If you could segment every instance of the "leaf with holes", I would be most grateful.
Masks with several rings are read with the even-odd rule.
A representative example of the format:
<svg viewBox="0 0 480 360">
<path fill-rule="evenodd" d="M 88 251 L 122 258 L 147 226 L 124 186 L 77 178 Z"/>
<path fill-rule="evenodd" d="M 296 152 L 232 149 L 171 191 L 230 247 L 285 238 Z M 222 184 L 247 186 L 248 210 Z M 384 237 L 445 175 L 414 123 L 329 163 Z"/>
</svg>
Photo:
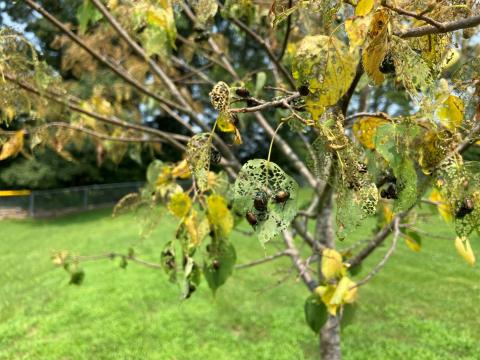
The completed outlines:
<svg viewBox="0 0 480 360">
<path fill-rule="evenodd" d="M 223 285 L 232 274 L 236 260 L 236 253 L 235 249 L 231 243 L 223 240 L 209 245 L 209 261 L 204 263 L 203 272 L 209 286 L 214 294 L 219 287 Z"/>
<path fill-rule="evenodd" d="M 362 54 L 363 65 L 366 72 L 376 85 L 381 85 L 384 80 L 384 75 L 379 68 L 384 58 L 388 51 L 388 26 L 389 18 L 388 11 L 384 9 L 375 12 L 371 21 L 367 36 L 366 46 Z"/>
<path fill-rule="evenodd" d="M 347 91 L 354 78 L 356 70 L 356 60 L 354 55 L 350 53 L 344 43 L 334 37 L 329 37 L 321 35 L 305 37 L 298 46 L 292 65 L 293 71 L 293 75 L 299 86 L 308 85 L 310 92 L 309 99 L 313 101 L 317 106 L 329 106 L 335 104 Z"/>
<path fill-rule="evenodd" d="M 211 151 L 211 133 L 201 133 L 193 136 L 189 141 L 187 145 L 187 161 L 190 167 L 191 172 L 194 176 L 196 182 L 200 190 L 203 191 L 207 190 L 208 184 L 208 175 L 210 163 Z"/>
<path fill-rule="evenodd" d="M 298 184 L 276 164 L 262 159 L 255 159 L 247 162 L 242 168 L 236 180 L 234 188 L 234 202 L 235 210 L 243 214 L 249 212 L 253 213 L 258 222 L 255 226 L 255 230 L 261 243 L 264 244 L 289 226 L 297 212 Z M 264 198 L 265 209 L 258 210 L 254 206 L 254 199 L 260 196 Z M 288 198 L 283 198 L 279 195 L 285 195 L 288 194 Z"/>
</svg>

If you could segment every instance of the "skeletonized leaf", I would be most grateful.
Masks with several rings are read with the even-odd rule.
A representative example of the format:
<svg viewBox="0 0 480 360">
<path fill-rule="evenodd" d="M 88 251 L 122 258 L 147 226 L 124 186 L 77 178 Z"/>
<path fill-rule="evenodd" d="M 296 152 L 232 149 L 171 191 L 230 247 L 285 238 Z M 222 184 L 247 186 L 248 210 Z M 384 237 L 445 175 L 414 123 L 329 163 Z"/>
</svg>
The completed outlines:
<svg viewBox="0 0 480 360">
<path fill-rule="evenodd" d="M 186 159 L 190 167 L 191 172 L 194 176 L 198 186 L 201 191 L 206 191 L 208 184 L 208 175 L 210 163 L 211 151 L 211 133 L 201 133 L 193 136 L 189 141 L 187 145 L 187 157 Z"/>
<path fill-rule="evenodd" d="M 293 76 L 299 85 L 308 85 L 310 92 L 309 98 L 310 102 L 314 102 L 318 107 L 323 107 L 335 104 L 347 91 L 355 75 L 356 69 L 356 60 L 353 54 L 350 53 L 343 42 L 334 37 L 329 37 L 321 35 L 315 36 L 307 36 L 301 41 L 298 47 L 292 64 L 293 72 Z"/>
<path fill-rule="evenodd" d="M 394 36 L 392 39 L 391 53 L 394 62 L 396 75 L 412 98 L 418 99 L 419 93 L 426 91 L 433 82 L 433 78 L 431 70 L 427 64 L 417 52 L 412 49 L 407 41 Z"/>
<path fill-rule="evenodd" d="M 363 65 L 366 72 L 376 85 L 381 85 L 384 80 L 384 74 L 380 72 L 379 68 L 384 58 L 388 51 L 388 30 L 389 16 L 386 9 L 376 10 L 373 16 L 368 32 L 367 41 L 367 45 L 362 53 Z"/>
<path fill-rule="evenodd" d="M 297 212 L 298 184 L 276 164 L 262 159 L 251 160 L 244 164 L 236 180 L 234 190 L 234 205 L 236 210 L 244 215 L 249 211 L 256 215 L 258 222 L 255 229 L 262 244 L 264 244 L 289 226 Z M 266 207 L 265 211 L 259 211 L 254 208 L 254 199 L 258 196 L 265 197 Z M 288 198 L 283 201 L 277 201 L 277 195 L 281 192 L 288 193 Z"/>
<path fill-rule="evenodd" d="M 204 27 L 208 21 L 214 17 L 217 12 L 218 8 L 218 4 L 216 0 L 197 0 L 194 5 L 195 12 L 198 23 L 201 27 Z"/>
<path fill-rule="evenodd" d="M 476 260 L 468 238 L 466 237 L 456 237 L 455 242 L 455 246 L 457 251 L 465 260 L 468 264 L 472 266 L 474 265 Z"/>
</svg>

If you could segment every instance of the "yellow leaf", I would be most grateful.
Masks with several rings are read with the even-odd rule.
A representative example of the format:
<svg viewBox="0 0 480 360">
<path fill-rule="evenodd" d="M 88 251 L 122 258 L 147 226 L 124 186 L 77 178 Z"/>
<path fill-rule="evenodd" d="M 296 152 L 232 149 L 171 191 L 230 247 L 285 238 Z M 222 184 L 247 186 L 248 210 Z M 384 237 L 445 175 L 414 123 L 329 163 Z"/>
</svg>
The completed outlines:
<svg viewBox="0 0 480 360">
<path fill-rule="evenodd" d="M 308 97 L 305 102 L 305 106 L 307 111 L 310 113 L 313 120 L 317 121 L 320 117 L 325 111 L 325 106 L 319 105 L 317 101 L 313 100 Z"/>
<path fill-rule="evenodd" d="M 187 179 L 191 176 L 190 169 L 187 161 L 184 159 L 175 165 L 171 172 L 171 175 L 175 178 Z"/>
<path fill-rule="evenodd" d="M 353 287 L 356 285 L 352 280 L 345 276 L 341 279 L 336 287 L 334 292 L 329 302 L 333 305 L 340 305 L 344 303 L 351 303 L 355 301 L 357 297 L 357 287 Z"/>
<path fill-rule="evenodd" d="M 185 219 L 184 224 L 190 237 L 189 247 L 196 247 L 200 245 L 205 237 L 209 234 L 210 230 L 208 219 L 204 218 L 200 220 L 197 213 L 194 209 L 189 216 Z"/>
<path fill-rule="evenodd" d="M 321 271 L 327 282 L 328 281 L 337 277 L 341 274 L 343 265 L 342 258 L 341 254 L 335 250 L 326 248 L 328 249 L 323 250 L 322 254 L 321 267 Z"/>
<path fill-rule="evenodd" d="M 355 15 L 358 16 L 364 16 L 371 12 L 373 8 L 374 4 L 374 0 L 359 0 L 359 1 L 356 6 L 355 11 Z"/>
<path fill-rule="evenodd" d="M 232 121 L 231 117 L 228 111 L 221 111 L 217 119 L 217 125 L 221 132 L 233 132 L 237 129 L 236 128 Z"/>
<path fill-rule="evenodd" d="M 389 203 L 387 203 L 383 202 L 383 207 L 382 207 L 385 224 L 387 224 L 391 223 L 394 217 L 393 206 Z"/>
<path fill-rule="evenodd" d="M 334 316 L 335 316 L 339 305 L 331 303 L 331 300 L 335 292 L 336 287 L 333 285 L 328 285 L 326 286 L 319 286 L 314 290 L 317 295 L 319 296 L 326 307 L 328 312 Z"/>
<path fill-rule="evenodd" d="M 18 155 L 19 152 L 23 149 L 24 141 L 24 134 L 25 134 L 24 130 L 20 130 L 10 137 L 10 138 L 7 142 L 3 144 L 0 154 L 0 160 L 4 160 L 10 157 L 14 157 Z"/>
<path fill-rule="evenodd" d="M 231 231 L 233 227 L 233 218 L 227 206 L 227 202 L 225 198 L 220 195 L 213 194 L 215 195 L 210 195 L 207 199 L 207 213 L 208 219 L 211 225 L 218 229 L 226 237 Z"/>
<path fill-rule="evenodd" d="M 364 68 L 366 72 L 376 85 L 381 85 L 384 80 L 384 74 L 380 72 L 379 68 L 384 58 L 388 51 L 388 30 L 389 16 L 386 10 L 382 9 L 375 12 L 369 28 L 367 39 L 367 45 L 363 52 L 362 57 Z"/>
<path fill-rule="evenodd" d="M 457 251 L 465 260 L 469 265 L 473 266 L 475 263 L 475 257 L 468 238 L 466 237 L 457 237 L 455 240 L 455 246 Z"/>
<path fill-rule="evenodd" d="M 378 127 L 389 122 L 385 119 L 374 117 L 366 117 L 357 121 L 353 126 L 353 132 L 358 141 L 364 146 L 369 149 L 375 149 L 375 139 Z"/>
<path fill-rule="evenodd" d="M 156 184 L 157 187 L 160 187 L 167 184 L 171 183 L 172 179 L 172 168 L 169 166 L 164 166 L 161 170 L 161 171 L 157 179 Z"/>
<path fill-rule="evenodd" d="M 5 106 L 7 107 L 3 108 L 3 111 L 5 115 L 7 122 L 11 122 L 14 118 L 16 113 L 15 107 L 11 106 Z"/>
<path fill-rule="evenodd" d="M 345 20 L 345 30 L 349 39 L 349 43 L 350 51 L 352 51 L 363 45 L 366 39 L 367 34 L 368 30 L 371 20 L 371 16 L 367 16 L 363 17 L 356 17 Z"/>
<path fill-rule="evenodd" d="M 189 212 L 191 208 L 192 204 L 191 198 L 187 194 L 183 192 L 177 192 L 171 196 L 170 200 L 168 204 L 168 208 L 171 213 L 179 218 L 185 217 Z"/>
<path fill-rule="evenodd" d="M 334 37 L 320 35 L 308 36 L 302 39 L 297 49 L 292 65 L 293 71 L 293 75 L 299 84 L 308 84 L 309 89 L 311 94 L 309 96 L 316 106 L 329 106 L 337 103 L 340 98 L 346 93 L 355 75 L 356 69 L 356 60 L 354 55 L 348 51 L 344 43 Z"/>
<path fill-rule="evenodd" d="M 433 189 L 430 195 L 429 200 L 435 203 L 436 203 L 437 209 L 442 218 L 447 222 L 451 222 L 453 218 L 452 209 L 451 211 L 450 207 L 439 191 L 437 189 Z"/>
<path fill-rule="evenodd" d="M 413 251 L 415 252 L 419 252 L 421 251 L 421 247 L 412 237 L 408 236 L 405 237 L 405 242 L 408 248 Z"/>
<path fill-rule="evenodd" d="M 464 104 L 461 99 L 454 95 L 450 95 L 442 104 L 438 110 L 437 109 L 437 114 L 442 124 L 446 127 L 453 132 L 460 127 L 463 121 L 464 115 Z"/>
</svg>

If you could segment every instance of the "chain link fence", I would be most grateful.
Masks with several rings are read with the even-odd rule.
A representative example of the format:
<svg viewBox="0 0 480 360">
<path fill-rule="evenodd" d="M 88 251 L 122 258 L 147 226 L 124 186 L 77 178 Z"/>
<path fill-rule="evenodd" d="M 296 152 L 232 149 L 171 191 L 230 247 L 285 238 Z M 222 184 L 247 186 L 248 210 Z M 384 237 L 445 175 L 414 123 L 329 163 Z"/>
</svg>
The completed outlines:
<svg viewBox="0 0 480 360">
<path fill-rule="evenodd" d="M 11 191 L 8 195 L 4 196 L 0 195 L 0 218 L 51 217 L 82 211 L 99 208 L 112 206 L 125 195 L 137 191 L 143 186 L 144 182 L 130 182 L 126 183 L 107 184 L 73 187 L 61 189 L 35 191 L 29 192 L 23 191 L 19 192 Z"/>
</svg>

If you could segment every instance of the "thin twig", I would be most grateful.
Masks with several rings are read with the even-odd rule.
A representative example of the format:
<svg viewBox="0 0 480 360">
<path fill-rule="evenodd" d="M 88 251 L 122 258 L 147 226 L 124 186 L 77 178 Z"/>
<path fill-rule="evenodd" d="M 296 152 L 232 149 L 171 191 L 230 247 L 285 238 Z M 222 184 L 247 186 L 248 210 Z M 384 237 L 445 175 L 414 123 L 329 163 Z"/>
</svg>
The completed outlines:
<svg viewBox="0 0 480 360">
<path fill-rule="evenodd" d="M 290 253 L 289 255 L 301 278 L 307 287 L 312 291 L 317 287 L 317 283 L 314 279 L 307 267 L 306 261 L 303 261 L 296 247 L 295 246 L 293 238 L 291 234 L 288 230 L 283 230 L 283 236 L 285 244 Z"/>
<path fill-rule="evenodd" d="M 264 264 L 273 260 L 280 258 L 284 256 L 290 256 L 291 252 L 291 250 L 286 249 L 288 250 L 285 250 L 269 256 L 243 264 L 236 265 L 234 269 L 242 269 L 252 267 L 258 265 Z"/>
<path fill-rule="evenodd" d="M 396 218 L 393 225 L 394 233 L 392 243 L 390 247 L 381 261 L 370 271 L 366 277 L 359 281 L 353 286 L 350 289 L 350 290 L 361 286 L 365 284 L 373 278 L 385 265 L 388 260 L 394 252 L 396 248 L 400 234 L 400 230 L 399 226 L 400 218 Z"/>
<path fill-rule="evenodd" d="M 451 32 L 458 30 L 474 27 L 480 25 L 480 15 L 449 22 L 442 23 L 443 27 L 442 29 L 436 28 L 438 27 L 428 25 L 410 29 L 402 32 L 398 32 L 394 35 L 404 38 L 419 37 L 426 35 L 433 34 L 437 34 Z"/>
<path fill-rule="evenodd" d="M 444 30 L 445 25 L 444 24 L 429 17 L 424 15 L 423 13 L 416 13 L 408 11 L 404 9 L 398 8 L 394 6 L 390 5 L 388 5 L 386 0 L 382 0 L 382 6 L 383 6 L 401 15 L 402 15 L 414 18 L 418 20 L 423 21 L 431 25 L 440 30 Z"/>
<path fill-rule="evenodd" d="M 285 104 L 300 97 L 301 96 L 298 92 L 288 96 L 280 99 L 261 103 L 261 104 L 253 107 L 235 108 L 230 110 L 231 113 L 242 113 L 255 112 L 267 109 L 272 107 L 285 106 L 287 106 Z"/>
<path fill-rule="evenodd" d="M 76 262 L 95 261 L 103 259 L 113 259 L 117 257 L 124 258 L 127 260 L 129 260 L 141 265 L 151 268 L 158 269 L 163 269 L 162 265 L 157 263 L 153 263 L 148 261 L 143 260 L 133 255 L 124 254 L 113 252 L 108 253 L 96 255 L 78 256 L 73 256 L 72 261 Z"/>
</svg>

